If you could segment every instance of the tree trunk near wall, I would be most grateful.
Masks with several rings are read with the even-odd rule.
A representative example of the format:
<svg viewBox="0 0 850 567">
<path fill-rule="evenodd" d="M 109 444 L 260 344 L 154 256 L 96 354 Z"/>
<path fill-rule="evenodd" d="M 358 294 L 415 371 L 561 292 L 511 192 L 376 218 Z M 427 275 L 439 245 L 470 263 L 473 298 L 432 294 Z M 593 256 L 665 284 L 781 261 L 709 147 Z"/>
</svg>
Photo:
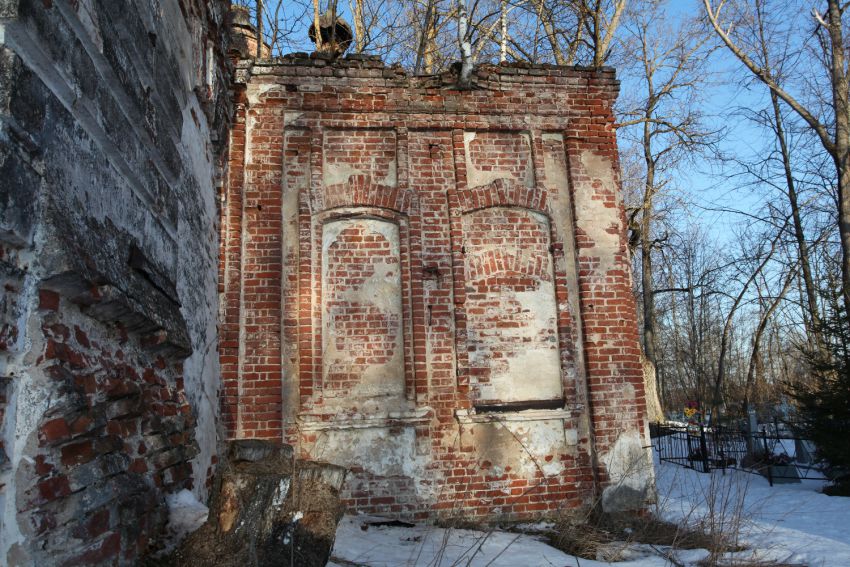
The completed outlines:
<svg viewBox="0 0 850 567">
<path fill-rule="evenodd" d="M 337 525 L 344 511 L 338 497 L 347 473 L 342 467 L 320 463 L 294 461 L 292 447 L 283 444 L 258 440 L 242 440 L 231 442 L 228 458 L 217 479 L 208 521 L 189 537 L 163 564 L 184 567 L 203 567 L 213 565 L 220 567 L 303 567 L 324 566 L 330 557 Z"/>
<path fill-rule="evenodd" d="M 648 421 L 655 423 L 660 423 L 665 421 L 662 404 L 661 403 L 658 390 L 656 372 L 655 366 L 646 358 L 642 356 L 642 361 L 647 412 Z"/>
</svg>

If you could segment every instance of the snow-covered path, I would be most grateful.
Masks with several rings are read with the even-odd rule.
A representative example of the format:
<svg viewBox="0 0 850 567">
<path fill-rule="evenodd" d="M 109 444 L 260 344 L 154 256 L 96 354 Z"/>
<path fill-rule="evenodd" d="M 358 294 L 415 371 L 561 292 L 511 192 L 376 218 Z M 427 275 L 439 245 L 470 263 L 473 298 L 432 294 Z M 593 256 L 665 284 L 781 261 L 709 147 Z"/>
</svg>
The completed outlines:
<svg viewBox="0 0 850 567">
<path fill-rule="evenodd" d="M 738 534 L 738 542 L 748 549 L 736 555 L 738 559 L 751 559 L 817 567 L 850 567 L 850 498 L 830 497 L 816 492 L 823 483 L 813 481 L 769 487 L 767 480 L 757 475 L 732 471 L 703 474 L 666 463 L 656 463 L 660 510 L 663 518 L 677 523 L 713 520 L 730 532 Z M 497 531 L 448 530 L 427 526 L 412 527 L 368 526 L 369 518 L 347 515 L 339 525 L 331 566 L 408 567 L 488 566 L 519 567 L 555 566 L 598 567 L 609 564 L 624 567 L 660 567 L 671 564 L 648 547 L 638 546 L 631 561 L 608 563 L 575 558 L 549 546 L 533 536 Z M 703 550 L 676 552 L 676 561 L 692 566 L 708 554 Z"/>
</svg>

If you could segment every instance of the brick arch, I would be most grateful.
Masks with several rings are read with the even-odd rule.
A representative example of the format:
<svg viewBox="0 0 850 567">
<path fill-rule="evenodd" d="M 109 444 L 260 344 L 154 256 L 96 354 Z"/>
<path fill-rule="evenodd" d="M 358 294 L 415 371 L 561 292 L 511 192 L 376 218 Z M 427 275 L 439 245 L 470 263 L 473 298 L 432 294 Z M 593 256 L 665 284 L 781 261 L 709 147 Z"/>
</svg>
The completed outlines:
<svg viewBox="0 0 850 567">
<path fill-rule="evenodd" d="M 488 250 L 478 256 L 467 260 L 467 266 L 469 273 L 467 280 L 468 285 L 474 286 L 479 282 L 502 278 L 516 281 L 520 279 L 532 281 L 538 279 L 548 281 L 553 278 L 548 264 L 539 261 L 539 255 L 532 253 L 528 250 L 516 250 L 500 248 L 496 250 Z"/>
<path fill-rule="evenodd" d="M 476 208 L 461 215 L 459 227 L 463 244 L 457 277 L 462 279 L 463 296 L 457 305 L 459 372 L 466 375 L 471 403 L 477 407 L 528 405 L 543 407 L 559 406 L 564 400 L 558 323 L 560 315 L 557 304 L 550 218 L 543 212 L 512 204 Z M 526 366 L 532 368 L 536 378 L 530 382 L 523 372 Z"/>
<path fill-rule="evenodd" d="M 340 221 L 376 221 L 397 227 L 398 245 L 394 262 L 400 272 L 399 290 L 401 301 L 400 311 L 394 314 L 395 322 L 358 307 L 353 316 L 366 322 L 381 325 L 385 322 L 400 333 L 401 339 L 398 352 L 402 359 L 401 396 L 412 404 L 414 400 L 418 382 L 424 378 L 413 363 L 414 350 L 423 332 L 421 328 L 422 306 L 413 302 L 414 297 L 421 297 L 421 269 L 415 259 L 419 254 L 419 231 L 416 217 L 391 209 L 392 203 L 384 202 L 384 206 L 353 206 L 350 199 L 341 204 L 311 215 L 310 238 L 302 238 L 302 261 L 298 269 L 302 284 L 299 294 L 299 311 L 301 315 L 298 326 L 299 345 L 300 389 L 302 396 L 319 396 L 300 409 L 320 414 L 324 411 L 339 412 L 343 406 L 329 404 L 323 397 L 333 389 L 333 397 L 340 401 L 347 398 L 342 394 L 353 385 L 353 372 L 342 371 L 334 365 L 327 367 L 324 360 L 322 310 L 325 306 L 322 256 L 331 250 L 323 250 L 324 232 L 326 225 Z M 384 248 L 383 242 L 371 242 L 361 234 L 350 234 L 350 240 L 344 244 L 359 257 L 356 261 L 363 263 L 364 273 L 369 272 L 372 254 Z M 358 285 L 356 274 L 338 274 L 338 279 L 346 286 Z M 355 332 L 347 338 L 352 345 L 364 338 Z M 382 364 L 390 361 L 377 359 L 370 361 L 364 360 L 356 364 Z M 379 357 L 377 344 L 374 353 L 364 355 Z M 350 271 L 363 271 L 353 269 L 356 264 L 352 262 Z M 363 402 L 365 397 L 354 401 Z M 338 299 L 328 298 L 332 303 Z"/>
<path fill-rule="evenodd" d="M 314 211 L 318 212 L 341 207 L 374 207 L 391 210 L 410 215 L 418 211 L 419 204 L 414 191 L 408 188 L 401 188 L 373 182 L 371 176 L 364 174 L 356 174 L 350 176 L 346 182 L 322 187 L 321 191 L 314 195 Z"/>
<path fill-rule="evenodd" d="M 500 206 L 509 206 L 522 208 L 543 213 L 550 217 L 548 193 L 543 186 L 530 187 L 511 179 L 501 178 L 493 181 L 489 184 L 466 189 L 458 192 L 458 203 L 461 214 L 466 214 L 476 210 Z"/>
</svg>

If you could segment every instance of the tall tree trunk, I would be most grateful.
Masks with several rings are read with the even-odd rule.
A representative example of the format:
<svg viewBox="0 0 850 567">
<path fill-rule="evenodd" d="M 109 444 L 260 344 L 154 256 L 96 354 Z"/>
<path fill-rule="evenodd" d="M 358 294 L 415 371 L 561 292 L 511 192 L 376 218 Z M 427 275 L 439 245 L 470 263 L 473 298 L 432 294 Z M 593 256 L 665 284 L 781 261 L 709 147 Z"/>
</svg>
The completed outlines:
<svg viewBox="0 0 850 567">
<path fill-rule="evenodd" d="M 595 9 L 592 15 L 593 29 L 593 40 L 594 53 L 592 62 L 594 67 L 598 67 L 602 65 L 604 58 L 604 54 L 601 48 L 602 33 L 601 24 L 601 0 L 597 0 Z"/>
<path fill-rule="evenodd" d="M 814 346 L 819 353 L 823 353 L 823 347 L 821 323 L 815 285 L 812 276 L 808 245 L 805 238 L 804 228 L 802 223 L 795 180 L 793 174 L 790 151 L 787 144 L 779 97 L 774 89 L 770 89 L 770 93 L 774 122 L 774 129 L 780 148 L 787 193 L 792 215 L 794 234 L 798 250 L 800 268 L 802 273 L 805 292 L 808 316 L 804 319 L 809 336 L 814 340 Z M 771 69 L 772 63 L 765 30 L 761 3 L 757 3 L 759 41 L 763 60 L 763 66 L 767 69 Z"/>
<path fill-rule="evenodd" d="M 652 223 L 655 174 L 655 163 L 652 155 L 649 122 L 645 122 L 644 126 L 643 147 L 646 170 L 646 175 L 642 207 L 641 228 L 641 278 L 643 298 L 643 322 L 644 354 L 648 361 L 657 369 L 656 326 L 656 318 L 654 296 L 652 253 Z"/>
<path fill-rule="evenodd" d="M 458 41 L 461 57 L 461 68 L 458 80 L 458 87 L 462 89 L 470 88 L 471 84 L 471 77 L 473 68 L 472 49 L 469 27 L 469 15 L 467 9 L 466 0 L 458 0 L 458 25 L 457 29 Z"/>
<path fill-rule="evenodd" d="M 435 17 L 432 13 L 432 18 L 430 27 L 428 29 L 428 33 L 426 41 L 424 57 L 424 68 L 426 74 L 433 74 L 436 70 L 436 56 L 437 52 L 436 43 L 436 24 Z"/>
<path fill-rule="evenodd" d="M 645 396 L 648 421 L 655 423 L 661 423 L 665 421 L 662 404 L 661 403 L 658 388 L 658 383 L 655 366 L 649 360 L 644 357 L 642 361 L 642 365 L 645 388 Z"/>
<path fill-rule="evenodd" d="M 845 59 L 842 20 L 843 8 L 838 0 L 829 0 L 827 29 L 830 37 L 831 49 L 831 60 L 830 71 L 832 86 L 833 103 L 835 114 L 835 148 L 833 157 L 838 175 L 838 222 L 842 253 L 842 289 L 845 308 L 850 314 L 850 96 Z"/>
<path fill-rule="evenodd" d="M 257 27 L 257 35 L 256 58 L 262 58 L 264 41 L 263 35 L 264 13 L 264 4 L 263 0 L 257 0 L 256 5 L 257 15 L 256 13 Z"/>
<path fill-rule="evenodd" d="M 315 33 L 315 44 L 317 52 L 321 52 L 323 46 L 323 42 L 321 36 L 321 27 L 320 22 L 321 16 L 320 9 L 319 0 L 313 0 L 313 22 Z"/>
<path fill-rule="evenodd" d="M 840 164 L 838 192 L 839 208 L 839 217 L 838 221 L 842 252 L 842 287 L 845 310 L 850 314 L 850 152 L 845 151 L 843 156 L 836 158 L 836 162 Z"/>
<path fill-rule="evenodd" d="M 795 239 L 797 245 L 801 270 L 806 298 L 810 332 L 815 341 L 815 345 L 819 352 L 823 349 L 821 322 L 815 286 L 812 275 L 808 244 L 806 240 L 802 223 L 796 188 L 796 183 L 793 176 L 790 152 L 787 145 L 778 96 L 771 90 L 771 100 L 773 108 L 777 139 L 780 145 L 788 197 L 791 213 Z"/>
<path fill-rule="evenodd" d="M 364 48 L 365 30 L 362 9 L 362 4 L 363 0 L 354 0 L 354 16 L 356 52 L 361 54 Z"/>
<path fill-rule="evenodd" d="M 424 71 L 427 75 L 433 72 L 433 44 L 435 32 L 435 12 L 436 8 L 435 4 L 436 0 L 429 0 L 426 6 L 425 19 L 421 31 L 414 69 L 414 76 L 419 74 L 423 69 L 424 64 Z"/>
</svg>

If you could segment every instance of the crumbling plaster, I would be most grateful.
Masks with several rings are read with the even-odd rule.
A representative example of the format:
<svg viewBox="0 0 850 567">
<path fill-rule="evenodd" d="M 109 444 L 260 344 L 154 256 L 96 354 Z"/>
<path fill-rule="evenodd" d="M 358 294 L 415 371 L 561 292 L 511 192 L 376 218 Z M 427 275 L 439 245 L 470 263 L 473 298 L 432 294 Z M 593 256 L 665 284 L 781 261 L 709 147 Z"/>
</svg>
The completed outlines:
<svg viewBox="0 0 850 567">
<path fill-rule="evenodd" d="M 643 428 L 637 340 L 619 198 L 611 106 L 617 88 L 611 72 L 564 68 L 480 67 L 475 75 L 481 89 L 454 91 L 451 75 L 413 78 L 366 57 L 331 61 L 294 54 L 276 60 L 241 61 L 235 77 L 246 95 L 244 149 L 236 150 L 247 173 L 230 179 L 227 218 L 242 230 L 226 249 L 225 264 L 252 269 L 251 279 L 228 278 L 223 297 L 229 297 L 223 323 L 245 342 L 224 387 L 238 393 L 224 402 L 234 437 L 285 437 L 307 458 L 327 460 L 352 468 L 344 498 L 356 509 L 408 518 L 440 517 L 523 518 L 589 502 L 606 492 L 605 502 L 618 504 L 606 487 L 621 478 L 615 445 Z M 378 271 L 339 294 L 361 303 L 400 306 L 403 329 L 405 399 L 397 406 L 371 395 L 372 403 L 325 389 L 326 366 L 342 362 L 330 343 L 356 337 L 340 326 L 327 333 L 327 252 L 335 214 L 348 219 L 377 217 L 399 223 L 400 292 Z M 486 344 L 494 336 L 514 346 L 503 376 L 488 376 Z M 520 260 L 502 274 L 492 265 L 493 281 L 476 289 L 475 258 L 504 260 L 513 249 Z M 479 219 L 482 232 L 506 223 L 505 242 L 487 244 L 487 235 L 469 237 Z M 350 393 L 367 386 L 359 370 L 344 379 Z M 491 405 L 474 408 L 479 384 L 493 392 Z M 280 286 L 281 308 L 269 308 L 269 292 Z M 553 349 L 536 348 L 535 337 L 551 342 Z M 507 352 L 492 339 L 496 356 Z M 280 400 L 270 393 L 279 382 Z"/>
<path fill-rule="evenodd" d="M 651 449 L 645 445 L 640 432 L 636 431 L 628 431 L 619 436 L 613 448 L 601 455 L 600 459 L 605 465 L 610 482 L 603 490 L 601 501 L 603 508 L 606 512 L 619 512 L 633 510 L 642 506 L 647 502 L 654 500 L 654 469 L 652 463 Z"/>
<path fill-rule="evenodd" d="M 403 397 L 405 393 L 400 249 L 398 226 L 388 221 L 364 218 L 332 220 L 323 225 L 322 244 L 322 281 L 323 285 L 322 344 L 323 379 L 327 380 L 330 373 L 357 374 L 360 381 L 352 388 L 335 393 L 323 392 L 325 397 L 338 396 L 346 398 L 340 402 L 347 405 L 377 405 L 367 412 L 365 408 L 358 408 L 361 413 L 380 411 L 380 406 L 388 402 L 381 397 Z M 368 258 L 360 256 L 351 259 L 348 268 L 368 267 L 356 283 L 349 283 L 356 278 L 347 273 L 345 278 L 331 278 L 329 257 L 333 255 L 333 250 L 339 243 L 340 234 L 350 230 L 358 231 L 357 239 L 373 239 L 387 248 L 387 255 Z M 355 309 L 365 328 L 352 333 L 348 330 Z M 388 357 L 384 352 L 375 352 L 380 348 L 392 350 Z M 376 355 L 382 362 L 371 362 Z M 335 271 L 340 271 L 340 266 L 334 266 Z"/>
<path fill-rule="evenodd" d="M 591 242 L 588 252 L 594 254 L 599 260 L 592 268 L 593 278 L 605 278 L 612 269 L 623 269 L 615 261 L 621 246 L 622 223 L 618 212 L 622 206 L 620 193 L 613 172 L 613 164 L 605 157 L 586 149 L 580 156 L 581 163 L 593 186 L 598 188 L 598 191 L 577 191 L 575 197 L 576 217 L 581 220 L 581 229 Z"/>
<path fill-rule="evenodd" d="M 166 370 L 163 379 L 176 404 L 185 391 L 194 422 L 186 444 L 202 447 L 190 464 L 196 494 L 204 498 L 218 446 L 217 264 L 217 181 L 223 164 L 218 161 L 227 126 L 227 70 L 223 59 L 225 2 L 112 3 L 94 0 L 41 2 L 0 1 L 0 85 L 0 177 L 7 181 L 0 188 L 0 269 L 23 273 L 3 291 L 16 302 L 15 340 L 0 347 L 0 375 L 8 384 L 2 436 L 10 461 L 0 468 L 3 527 L 0 537 L 0 563 L 17 564 L 86 561 L 120 555 L 123 562 L 131 561 L 147 544 L 118 539 L 115 514 L 104 532 L 83 536 L 76 523 L 86 521 L 88 511 L 75 508 L 80 501 L 103 512 L 113 504 L 90 496 L 101 490 L 120 508 L 134 496 L 121 487 L 97 488 L 97 475 L 81 485 L 84 471 L 104 465 L 103 477 L 143 475 L 140 462 L 132 472 L 113 468 L 127 456 L 97 422 L 69 443 L 63 440 L 64 407 L 76 408 L 72 377 L 88 371 L 100 377 L 106 370 L 93 351 L 122 360 L 146 361 L 179 369 L 178 377 Z M 155 537 L 161 513 L 137 520 L 146 537 Z M 162 446 L 147 453 L 150 468 L 171 466 Z M 167 484 L 180 483 L 176 468 L 166 472 Z M 71 449 L 104 451 L 71 457 Z M 44 374 L 62 367 L 62 380 Z M 70 482 L 74 496 L 64 494 L 63 482 Z M 130 376 L 122 387 L 139 387 Z M 37 490 L 31 483 L 46 478 Z M 67 337 L 69 324 L 78 330 Z"/>
<path fill-rule="evenodd" d="M 529 224 L 519 227 L 503 216 L 501 207 L 490 207 L 463 216 L 462 225 L 465 241 L 466 277 L 470 291 L 479 285 L 491 283 L 486 292 L 477 291 L 467 302 L 470 322 L 469 341 L 477 347 L 469 356 L 469 365 L 489 369 L 486 382 L 477 381 L 477 396 L 482 400 L 516 401 L 558 399 L 563 398 L 561 368 L 557 329 L 557 312 L 549 249 L 539 250 L 539 246 L 517 246 L 506 238 L 507 233 L 522 231 L 543 235 L 548 245 L 550 230 L 548 217 L 532 211 L 504 211 L 519 216 Z M 520 291 L 504 281 L 522 275 L 534 279 L 534 285 L 528 290 L 524 285 Z M 498 232 L 491 229 L 486 235 L 475 228 L 478 216 L 498 227 Z M 495 271 L 487 273 L 490 269 L 482 264 L 496 263 Z M 539 262 L 544 266 L 541 273 L 535 274 Z M 497 169 L 493 175 L 504 175 Z M 486 324 L 495 321 L 495 327 Z"/>
</svg>

